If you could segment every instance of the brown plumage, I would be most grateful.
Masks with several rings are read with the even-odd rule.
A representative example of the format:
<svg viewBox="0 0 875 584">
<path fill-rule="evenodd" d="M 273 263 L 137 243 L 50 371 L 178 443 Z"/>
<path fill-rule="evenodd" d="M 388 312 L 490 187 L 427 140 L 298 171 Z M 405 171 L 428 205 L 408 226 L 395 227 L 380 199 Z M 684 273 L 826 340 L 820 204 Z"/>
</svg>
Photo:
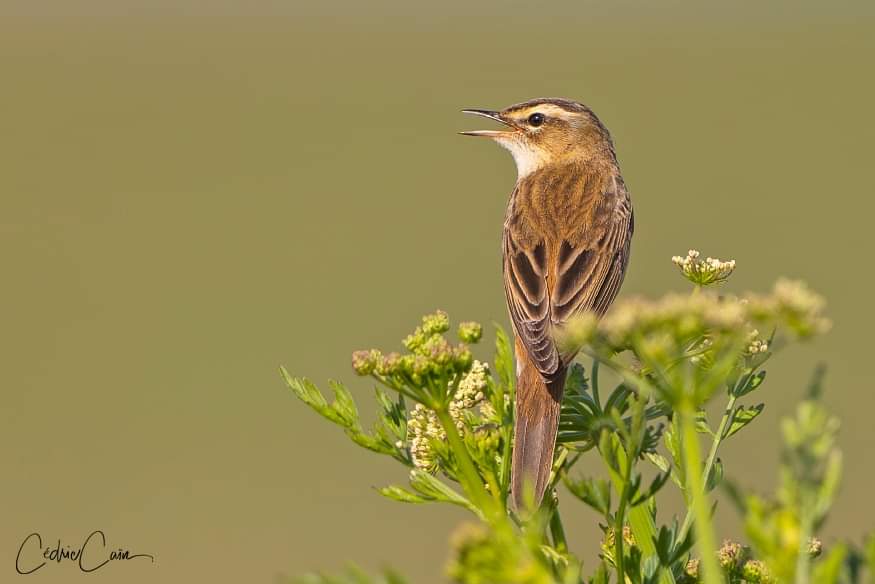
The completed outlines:
<svg viewBox="0 0 875 584">
<path fill-rule="evenodd" d="M 522 507 L 525 488 L 531 488 L 537 504 L 541 501 L 550 475 L 567 367 L 577 352 L 562 352 L 553 340 L 555 329 L 579 312 L 592 311 L 602 316 L 617 295 L 627 267 L 633 224 L 632 205 L 620 173 L 609 132 L 590 109 L 579 103 L 562 99 L 538 99 L 509 107 L 503 111 L 465 110 L 506 124 L 508 130 L 467 132 L 463 134 L 491 137 L 514 154 L 519 176 L 508 205 L 503 234 L 503 270 L 507 303 L 514 330 L 517 365 L 516 418 L 512 471 L 512 492 L 516 508 Z"/>
</svg>

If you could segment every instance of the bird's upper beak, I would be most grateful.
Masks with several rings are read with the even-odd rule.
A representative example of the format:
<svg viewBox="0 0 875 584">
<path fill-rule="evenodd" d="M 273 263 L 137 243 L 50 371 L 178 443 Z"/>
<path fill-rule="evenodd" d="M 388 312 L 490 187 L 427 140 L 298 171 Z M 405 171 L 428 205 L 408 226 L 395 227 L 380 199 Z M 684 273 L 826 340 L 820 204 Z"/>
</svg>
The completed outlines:
<svg viewBox="0 0 875 584">
<path fill-rule="evenodd" d="M 501 112 L 477 109 L 465 109 L 461 112 L 488 118 L 499 122 L 512 129 L 509 130 L 486 130 L 466 131 L 458 132 L 463 135 L 474 136 L 482 136 L 496 138 L 509 136 L 519 131 L 518 127 L 507 119 L 502 116 Z"/>
</svg>

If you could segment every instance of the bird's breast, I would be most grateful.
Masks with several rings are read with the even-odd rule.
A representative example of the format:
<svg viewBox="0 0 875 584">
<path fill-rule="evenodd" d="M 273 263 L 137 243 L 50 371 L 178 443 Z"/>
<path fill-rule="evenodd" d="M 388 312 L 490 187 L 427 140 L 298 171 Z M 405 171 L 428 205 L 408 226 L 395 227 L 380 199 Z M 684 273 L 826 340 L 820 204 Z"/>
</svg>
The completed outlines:
<svg viewBox="0 0 875 584">
<path fill-rule="evenodd" d="M 548 168 L 525 177 L 518 182 L 509 204 L 506 227 L 515 231 L 518 236 L 524 240 L 534 238 L 541 241 L 555 239 L 560 241 L 590 223 L 604 189 L 605 176 L 597 172 L 590 172 L 575 166 Z"/>
</svg>

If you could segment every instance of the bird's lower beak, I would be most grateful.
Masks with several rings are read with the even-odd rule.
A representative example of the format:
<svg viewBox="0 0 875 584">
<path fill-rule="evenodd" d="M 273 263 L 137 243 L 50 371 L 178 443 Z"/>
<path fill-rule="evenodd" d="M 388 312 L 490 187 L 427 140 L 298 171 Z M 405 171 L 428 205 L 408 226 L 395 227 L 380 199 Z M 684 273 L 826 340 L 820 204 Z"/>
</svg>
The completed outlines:
<svg viewBox="0 0 875 584">
<path fill-rule="evenodd" d="M 514 124 L 503 118 L 500 112 L 476 109 L 463 109 L 462 113 L 470 114 L 488 118 L 503 124 L 511 128 L 511 130 L 488 130 L 466 131 L 458 132 L 463 135 L 474 136 L 482 136 L 495 138 L 508 136 L 513 134 L 519 130 Z"/>
</svg>

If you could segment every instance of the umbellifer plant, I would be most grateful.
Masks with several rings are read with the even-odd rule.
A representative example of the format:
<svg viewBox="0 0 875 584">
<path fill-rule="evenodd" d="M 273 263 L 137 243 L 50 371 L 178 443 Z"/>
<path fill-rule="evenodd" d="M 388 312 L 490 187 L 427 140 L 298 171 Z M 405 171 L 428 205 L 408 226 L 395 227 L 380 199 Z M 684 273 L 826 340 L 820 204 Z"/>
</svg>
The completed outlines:
<svg viewBox="0 0 875 584">
<path fill-rule="evenodd" d="M 403 342 L 404 352 L 356 351 L 351 359 L 355 373 L 375 379 L 378 417 L 373 429 L 363 429 L 352 394 L 340 383 L 331 382 L 335 400 L 330 402 L 312 382 L 280 372 L 297 397 L 326 419 L 340 426 L 357 445 L 392 458 L 410 469 L 408 486 L 388 485 L 378 493 L 401 503 L 447 503 L 467 509 L 473 516 L 453 538 L 448 578 L 461 583 L 545 583 L 718 584 L 725 582 L 825 584 L 862 581 L 864 571 L 875 578 L 875 539 L 871 538 L 859 549 L 842 542 L 825 551 L 817 535 L 837 492 L 842 460 L 834 440 L 839 425 L 820 402 L 821 371 L 816 371 L 807 395 L 781 427 L 783 443 L 776 496 L 767 499 L 747 493 L 724 478 L 727 472 L 719 455 L 721 445 L 754 422 L 765 406 L 755 402 L 766 379 L 765 365 L 780 348 L 823 332 L 830 326 L 823 314 L 823 300 L 801 283 L 780 279 L 769 293 L 734 296 L 716 292 L 735 270 L 735 262 L 701 257 L 693 250 L 673 259 L 683 277 L 693 283 L 692 293 L 620 300 L 601 321 L 583 313 L 557 334 L 559 342 L 583 349 L 567 380 L 548 498 L 535 512 L 517 513 L 508 503 L 514 410 L 514 364 L 508 336 L 497 327 L 492 364 L 474 359 L 471 347 L 482 339 L 482 325 L 465 321 L 456 328 L 457 341 L 449 341 L 450 321 L 443 311 L 428 315 Z M 578 499 L 602 516 L 598 564 L 584 567 L 565 535 L 559 501 L 567 504 Z M 722 485 L 742 515 L 748 542 L 718 541 L 713 519 L 713 492 Z M 391 571 L 374 580 L 353 569 L 341 576 L 308 575 L 292 581 L 312 583 L 376 582 L 399 583 L 405 580 Z M 658 514 L 660 495 L 667 488 L 679 488 L 686 510 L 681 516 L 665 518 Z M 707 419 L 706 406 L 716 399 L 726 400 L 717 424 Z M 606 389 L 608 377 L 618 381 Z"/>
</svg>

